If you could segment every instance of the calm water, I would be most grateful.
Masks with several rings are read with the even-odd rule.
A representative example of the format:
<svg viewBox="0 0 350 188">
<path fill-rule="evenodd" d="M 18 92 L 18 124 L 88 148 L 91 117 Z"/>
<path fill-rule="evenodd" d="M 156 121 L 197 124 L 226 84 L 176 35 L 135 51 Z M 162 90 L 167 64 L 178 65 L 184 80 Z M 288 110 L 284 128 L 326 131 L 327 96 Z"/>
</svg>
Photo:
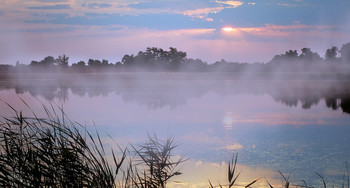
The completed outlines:
<svg viewBox="0 0 350 188">
<path fill-rule="evenodd" d="M 121 145 L 140 144 L 147 140 L 147 133 L 154 134 L 163 139 L 173 135 L 179 145 L 174 155 L 183 155 L 191 159 L 182 166 L 183 175 L 173 178 L 179 182 L 170 182 L 172 187 L 207 187 L 209 178 L 214 184 L 219 181 L 225 183 L 227 167 L 224 163 L 230 159 L 235 152 L 239 154 L 238 160 L 243 169 L 242 177 L 238 181 L 243 184 L 258 178 L 265 177 L 274 184 L 280 184 L 282 179 L 278 171 L 284 172 L 287 176 L 291 173 L 290 179 L 293 184 L 301 184 L 301 179 L 315 186 L 321 182 L 315 171 L 323 175 L 329 185 L 341 186 L 345 170 L 345 161 L 350 162 L 350 89 L 348 80 L 319 80 L 307 79 L 303 80 L 253 79 L 236 80 L 232 75 L 218 75 L 179 73 L 160 73 L 126 74 L 114 75 L 65 76 L 59 79 L 54 77 L 44 78 L 34 76 L 9 80 L 0 82 L 0 98 L 14 106 L 19 110 L 28 111 L 20 99 L 24 99 L 37 114 L 44 114 L 39 100 L 46 104 L 53 102 L 61 106 L 72 120 L 88 125 L 94 125 L 102 133 L 107 132 Z M 0 109 L 3 116 L 11 113 L 4 103 L 0 103 Z M 263 178 L 257 185 L 266 186 L 266 182 Z"/>
</svg>

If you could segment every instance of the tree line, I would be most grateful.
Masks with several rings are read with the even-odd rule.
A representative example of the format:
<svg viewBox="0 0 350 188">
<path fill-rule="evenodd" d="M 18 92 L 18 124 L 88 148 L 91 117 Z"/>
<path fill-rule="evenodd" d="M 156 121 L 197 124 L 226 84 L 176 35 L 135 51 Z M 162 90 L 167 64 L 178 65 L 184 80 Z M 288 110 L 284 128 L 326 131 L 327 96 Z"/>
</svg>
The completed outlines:
<svg viewBox="0 0 350 188">
<path fill-rule="evenodd" d="M 134 55 L 126 55 L 119 61 L 115 63 L 110 63 L 107 59 L 100 60 L 90 58 L 87 62 L 81 61 L 73 63 L 69 66 L 69 57 L 65 55 L 61 55 L 57 59 L 52 56 L 48 56 L 39 61 L 32 60 L 29 65 L 16 63 L 16 66 L 6 65 L 0 66 L 0 70 L 3 72 L 11 70 L 30 71 L 53 71 L 76 72 L 116 71 L 205 71 L 220 71 L 229 72 L 252 71 L 260 71 L 264 72 L 269 71 L 312 71 L 344 70 L 344 66 L 349 67 L 350 63 L 350 42 L 343 45 L 340 49 L 335 46 L 327 49 L 323 58 L 317 53 L 308 48 L 302 48 L 300 54 L 295 50 L 289 50 L 282 54 L 274 56 L 271 61 L 264 63 L 248 63 L 228 62 L 223 60 L 210 64 L 199 59 L 187 58 L 187 53 L 172 47 L 167 50 L 155 47 L 148 47 L 145 51 L 141 51 Z"/>
</svg>

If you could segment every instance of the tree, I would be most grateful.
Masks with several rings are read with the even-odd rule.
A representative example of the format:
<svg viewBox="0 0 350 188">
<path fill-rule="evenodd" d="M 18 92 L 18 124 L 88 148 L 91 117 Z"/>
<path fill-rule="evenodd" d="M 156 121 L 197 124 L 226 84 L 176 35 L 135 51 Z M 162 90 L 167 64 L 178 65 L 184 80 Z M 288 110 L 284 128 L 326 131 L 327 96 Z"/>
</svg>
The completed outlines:
<svg viewBox="0 0 350 188">
<path fill-rule="evenodd" d="M 88 64 L 89 67 L 97 67 L 101 65 L 103 63 L 99 60 L 97 60 L 89 59 Z"/>
<path fill-rule="evenodd" d="M 86 68 L 86 63 L 84 61 L 80 61 L 77 63 L 73 63 L 71 67 L 74 69 L 77 69 L 81 70 Z"/>
<path fill-rule="evenodd" d="M 134 55 L 129 56 L 131 55 L 124 55 L 124 56 L 121 61 L 123 64 L 123 65 L 128 66 L 133 65 L 134 61 Z"/>
<path fill-rule="evenodd" d="M 32 62 L 31 60 L 30 66 L 38 66 L 39 64 L 39 62 L 34 60 Z"/>
<path fill-rule="evenodd" d="M 297 58 L 298 57 L 298 53 L 297 50 L 290 50 L 285 52 L 285 56 L 288 58 Z"/>
<path fill-rule="evenodd" d="M 103 59 L 101 63 L 102 66 L 108 66 L 109 65 L 108 60 Z"/>
<path fill-rule="evenodd" d="M 184 62 L 187 55 L 186 52 L 179 51 L 175 48 L 171 47 L 170 46 L 169 51 L 167 55 L 168 62 L 171 64 L 175 64 L 176 65 L 181 63 Z"/>
<path fill-rule="evenodd" d="M 83 61 L 79 61 L 77 64 L 78 66 L 85 67 L 86 65 L 87 64 Z"/>
<path fill-rule="evenodd" d="M 302 51 L 302 52 L 299 57 L 302 61 L 311 63 L 313 62 L 317 62 L 322 60 L 322 58 L 318 55 L 319 54 L 310 50 L 312 49 L 308 48 L 304 48 L 300 50 Z"/>
<path fill-rule="evenodd" d="M 345 44 L 344 44 L 340 50 L 341 58 L 342 61 L 348 63 L 350 63 L 350 42 Z"/>
<path fill-rule="evenodd" d="M 294 62 L 298 59 L 298 54 L 297 50 L 289 50 L 284 53 L 286 54 L 277 55 L 269 62 L 276 63 L 281 63 L 289 61 Z"/>
<path fill-rule="evenodd" d="M 64 68 L 68 67 L 68 63 L 69 57 L 67 57 L 64 53 L 63 55 L 58 57 L 57 61 L 57 65 L 60 67 Z"/>
<path fill-rule="evenodd" d="M 41 62 L 35 61 L 33 60 L 30 64 L 30 66 L 34 67 L 47 68 L 54 67 L 55 62 L 56 64 L 56 59 L 55 61 L 54 57 L 50 56 L 45 57 L 43 60 L 39 61 Z"/>
<path fill-rule="evenodd" d="M 53 66 L 56 62 L 56 61 L 52 56 L 48 56 L 46 57 L 38 63 L 42 64 L 40 65 L 47 66 Z"/>
<path fill-rule="evenodd" d="M 329 61 L 333 61 L 337 60 L 338 50 L 339 49 L 335 46 L 334 46 L 331 48 L 326 50 L 325 56 L 325 60 Z"/>
</svg>

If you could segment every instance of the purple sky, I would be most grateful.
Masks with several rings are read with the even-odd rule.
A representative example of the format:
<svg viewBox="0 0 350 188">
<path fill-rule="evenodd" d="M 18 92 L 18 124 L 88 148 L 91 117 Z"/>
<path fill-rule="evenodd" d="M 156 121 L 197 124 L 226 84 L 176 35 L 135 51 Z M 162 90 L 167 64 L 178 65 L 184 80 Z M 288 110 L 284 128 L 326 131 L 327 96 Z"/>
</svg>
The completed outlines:
<svg viewBox="0 0 350 188">
<path fill-rule="evenodd" d="M 266 62 L 272 59 L 274 55 L 280 54 L 290 49 L 299 50 L 304 47 L 308 47 L 324 56 L 325 49 L 335 46 L 341 47 L 345 43 L 350 42 L 350 21 L 350 0 L 244 0 L 240 1 L 196 0 L 99 0 L 1 0 L 0 13 L 0 64 L 14 64 L 18 61 L 25 64 L 29 64 L 31 60 L 40 60 L 49 55 L 56 57 L 61 54 L 65 54 L 70 57 L 70 64 L 82 60 L 86 61 L 90 58 L 97 59 L 107 59 L 111 64 L 120 61 L 124 54 L 136 54 L 147 47 L 160 47 L 164 49 L 175 46 L 178 50 L 186 51 L 189 58 L 199 58 L 210 63 L 223 59 L 228 61 L 249 62 Z"/>
</svg>

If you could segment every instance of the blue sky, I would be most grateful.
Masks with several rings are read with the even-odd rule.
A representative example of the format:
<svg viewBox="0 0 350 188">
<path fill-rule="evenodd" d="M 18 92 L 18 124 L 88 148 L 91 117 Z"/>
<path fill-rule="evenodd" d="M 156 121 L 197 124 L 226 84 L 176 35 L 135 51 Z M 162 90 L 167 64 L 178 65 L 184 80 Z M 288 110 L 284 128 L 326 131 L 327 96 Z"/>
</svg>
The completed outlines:
<svg viewBox="0 0 350 188">
<path fill-rule="evenodd" d="M 118 61 L 126 54 L 134 54 L 148 47 L 160 47 L 165 49 L 173 47 L 187 52 L 189 58 L 199 58 L 211 63 L 223 59 L 230 61 L 247 62 L 268 62 L 274 55 L 284 53 L 287 49 L 299 50 L 304 47 L 309 47 L 323 56 L 326 49 L 334 45 L 340 47 L 345 43 L 350 42 L 350 14 L 348 10 L 350 0 L 245 0 L 237 1 L 215 0 L 125 0 L 20 0 L 1 0 L 0 15 L 0 64 L 14 64 L 18 61 L 27 64 L 32 60 L 39 60 L 48 55 L 57 56 L 64 53 L 69 56 L 72 63 L 82 60 L 86 61 L 90 58 L 99 59 L 105 58 L 114 63 Z"/>
</svg>

